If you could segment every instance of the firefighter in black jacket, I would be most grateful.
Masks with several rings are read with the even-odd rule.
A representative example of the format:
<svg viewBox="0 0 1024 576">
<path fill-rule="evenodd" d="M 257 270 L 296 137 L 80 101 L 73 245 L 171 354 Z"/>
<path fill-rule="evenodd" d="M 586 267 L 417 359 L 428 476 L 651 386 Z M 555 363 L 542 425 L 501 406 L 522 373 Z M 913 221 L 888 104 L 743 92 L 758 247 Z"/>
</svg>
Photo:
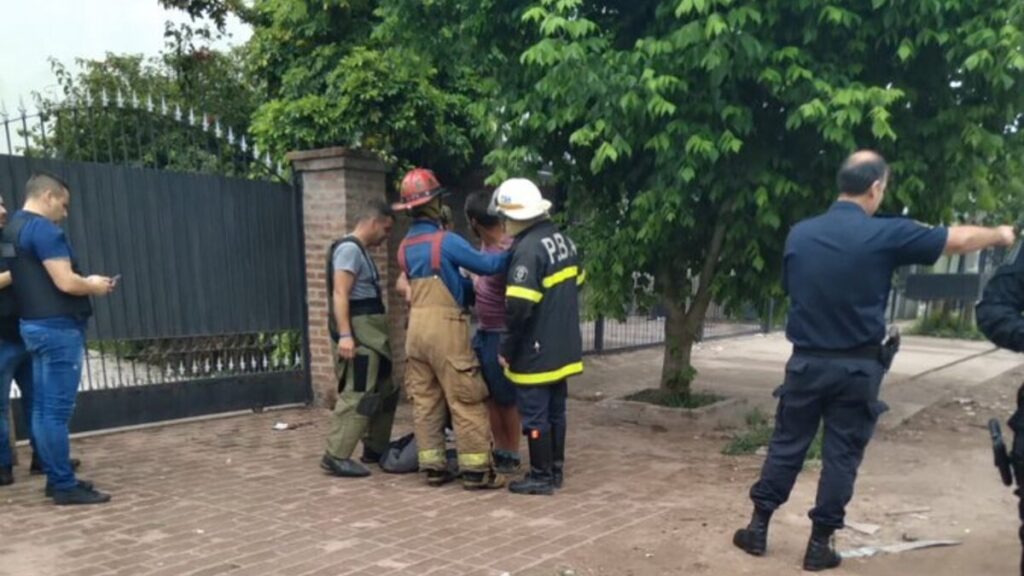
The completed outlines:
<svg viewBox="0 0 1024 576">
<path fill-rule="evenodd" d="M 1024 352 L 1024 292 L 1024 252 L 1018 244 L 1012 252 L 1004 265 L 1000 266 L 986 285 L 981 301 L 976 305 L 976 320 L 979 328 L 995 345 L 1017 352 Z"/>
<path fill-rule="evenodd" d="M 517 401 L 529 447 L 530 470 L 523 479 L 510 483 L 509 490 L 519 494 L 552 494 L 555 488 L 561 488 L 565 457 L 567 378 L 582 373 L 582 341 L 579 327 L 578 286 L 583 280 L 575 244 L 550 221 L 548 215 L 551 205 L 532 182 L 524 179 L 511 179 L 499 186 L 494 195 L 495 210 L 506 220 L 506 232 L 515 239 L 507 275 L 506 303 L 508 331 L 502 345 L 502 356 L 507 378 L 517 386 Z"/>
</svg>

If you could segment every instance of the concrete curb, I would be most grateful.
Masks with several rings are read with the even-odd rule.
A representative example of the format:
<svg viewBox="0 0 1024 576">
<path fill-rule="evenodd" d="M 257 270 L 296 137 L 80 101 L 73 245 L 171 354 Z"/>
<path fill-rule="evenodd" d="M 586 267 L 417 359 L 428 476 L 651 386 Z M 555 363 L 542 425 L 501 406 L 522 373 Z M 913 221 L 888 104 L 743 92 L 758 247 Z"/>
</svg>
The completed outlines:
<svg viewBox="0 0 1024 576">
<path fill-rule="evenodd" d="M 694 424 L 716 426 L 741 426 L 751 402 L 745 398 L 728 398 L 707 406 L 695 409 L 671 408 L 643 402 L 626 400 L 618 398 L 607 398 L 596 403 L 597 412 L 593 420 L 594 424 L 603 425 L 623 423 L 647 426 L 658 426 L 671 429 Z"/>
</svg>

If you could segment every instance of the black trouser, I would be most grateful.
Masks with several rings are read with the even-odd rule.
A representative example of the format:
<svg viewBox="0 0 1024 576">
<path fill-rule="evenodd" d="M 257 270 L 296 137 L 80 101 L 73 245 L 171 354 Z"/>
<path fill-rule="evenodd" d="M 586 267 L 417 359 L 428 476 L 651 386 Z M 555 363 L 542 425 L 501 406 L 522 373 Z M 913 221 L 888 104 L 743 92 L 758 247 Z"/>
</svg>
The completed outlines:
<svg viewBox="0 0 1024 576">
<path fill-rule="evenodd" d="M 529 434 L 531 430 L 537 430 L 542 434 L 547 435 L 553 427 L 565 427 L 566 421 L 567 381 L 563 380 L 555 383 L 542 385 L 518 385 L 516 392 L 516 399 L 522 422 L 524 433 Z"/>
<path fill-rule="evenodd" d="M 778 400 L 775 428 L 759 481 L 750 490 L 751 499 L 758 508 L 773 511 L 787 501 L 797 477 L 803 466 L 806 453 L 820 426 L 824 421 L 823 466 L 818 488 L 816 505 L 808 515 L 817 524 L 838 529 L 844 527 L 845 507 L 852 498 L 856 476 L 866 447 L 873 434 L 878 418 L 888 407 L 878 399 L 884 370 L 878 359 L 823 357 L 795 353 L 787 363 L 784 384 L 774 393 Z"/>
</svg>

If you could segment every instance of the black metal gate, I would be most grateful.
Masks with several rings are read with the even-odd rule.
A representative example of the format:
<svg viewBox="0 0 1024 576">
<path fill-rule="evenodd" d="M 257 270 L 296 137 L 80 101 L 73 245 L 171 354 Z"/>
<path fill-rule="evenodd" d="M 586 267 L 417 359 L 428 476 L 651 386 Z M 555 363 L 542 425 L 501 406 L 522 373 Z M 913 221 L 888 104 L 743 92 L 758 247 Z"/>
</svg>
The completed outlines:
<svg viewBox="0 0 1024 576">
<path fill-rule="evenodd" d="M 70 214 L 64 228 L 85 272 L 122 276 L 117 290 L 110 297 L 94 299 L 95 316 L 89 327 L 86 355 L 73 431 L 84 431 L 308 401 L 311 396 L 303 350 L 304 287 L 299 200 L 288 185 L 273 182 L 118 165 L 0 155 L 0 192 L 11 212 L 22 204 L 24 183 L 33 171 L 44 170 L 64 178 L 71 190 Z"/>
</svg>

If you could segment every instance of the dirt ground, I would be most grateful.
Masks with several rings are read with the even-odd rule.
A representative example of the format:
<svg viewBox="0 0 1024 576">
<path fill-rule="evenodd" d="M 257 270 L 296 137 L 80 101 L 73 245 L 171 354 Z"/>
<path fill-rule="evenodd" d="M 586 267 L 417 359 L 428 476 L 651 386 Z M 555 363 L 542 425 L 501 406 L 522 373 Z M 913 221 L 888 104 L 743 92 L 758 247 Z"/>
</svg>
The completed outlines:
<svg viewBox="0 0 1024 576">
<path fill-rule="evenodd" d="M 995 415 L 1004 424 L 1012 410 L 1017 387 L 1024 381 L 1024 371 L 1015 370 L 928 407 L 900 428 L 878 434 L 869 448 L 847 520 L 881 526 L 872 537 L 847 528 L 836 536 L 840 551 L 917 540 L 961 540 L 961 546 L 928 549 L 862 559 L 848 559 L 834 574 L 885 576 L 909 575 L 950 576 L 1017 574 L 1020 557 L 1016 497 L 1000 481 L 992 461 L 986 421 Z M 819 470 L 811 467 L 802 474 L 790 502 L 777 513 L 770 532 L 769 553 L 765 558 L 750 558 L 731 547 L 731 533 L 745 522 L 750 510 L 745 491 L 758 474 L 760 456 L 729 457 L 716 454 L 729 436 L 723 431 L 673 433 L 634 429 L 600 434 L 605 447 L 665 463 L 662 476 L 631 479 L 626 469 L 614 481 L 663 503 L 666 510 L 659 523 L 648 523 L 573 551 L 564 559 L 576 574 L 610 575 L 700 574 L 704 575 L 797 574 L 810 526 L 806 513 L 812 505 Z"/>
</svg>

